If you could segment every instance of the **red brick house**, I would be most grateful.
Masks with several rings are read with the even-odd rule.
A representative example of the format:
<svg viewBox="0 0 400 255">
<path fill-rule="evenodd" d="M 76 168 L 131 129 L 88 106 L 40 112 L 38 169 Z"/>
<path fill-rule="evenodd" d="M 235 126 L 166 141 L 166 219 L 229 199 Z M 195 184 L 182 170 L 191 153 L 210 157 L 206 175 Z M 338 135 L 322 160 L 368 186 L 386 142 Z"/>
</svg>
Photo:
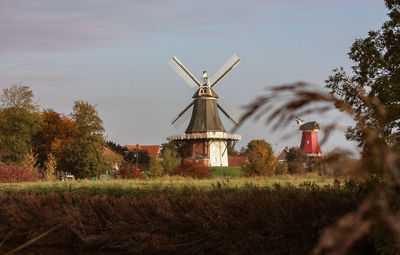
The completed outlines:
<svg viewBox="0 0 400 255">
<path fill-rule="evenodd" d="M 286 148 L 280 153 L 276 159 L 279 162 L 286 162 L 287 160 L 286 158 L 289 151 L 289 148 L 288 147 L 284 147 Z"/>
</svg>

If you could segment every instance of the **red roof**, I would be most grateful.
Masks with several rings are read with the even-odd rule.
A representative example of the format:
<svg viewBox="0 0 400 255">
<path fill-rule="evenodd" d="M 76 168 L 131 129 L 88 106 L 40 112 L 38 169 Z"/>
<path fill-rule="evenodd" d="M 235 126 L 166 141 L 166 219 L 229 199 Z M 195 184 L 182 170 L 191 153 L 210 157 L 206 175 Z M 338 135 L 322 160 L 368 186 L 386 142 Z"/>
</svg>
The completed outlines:
<svg viewBox="0 0 400 255">
<path fill-rule="evenodd" d="M 160 157 L 160 145 L 125 145 L 126 148 L 131 151 L 137 149 L 147 151 L 148 154 L 150 158 Z"/>
<path fill-rule="evenodd" d="M 289 151 L 289 148 L 288 147 L 284 147 L 286 148 L 280 153 L 276 159 L 276 160 L 281 161 L 286 161 L 286 158 Z"/>
<path fill-rule="evenodd" d="M 245 157 L 243 156 L 228 156 L 228 165 L 231 166 L 243 166 L 243 165 L 245 161 Z"/>
</svg>

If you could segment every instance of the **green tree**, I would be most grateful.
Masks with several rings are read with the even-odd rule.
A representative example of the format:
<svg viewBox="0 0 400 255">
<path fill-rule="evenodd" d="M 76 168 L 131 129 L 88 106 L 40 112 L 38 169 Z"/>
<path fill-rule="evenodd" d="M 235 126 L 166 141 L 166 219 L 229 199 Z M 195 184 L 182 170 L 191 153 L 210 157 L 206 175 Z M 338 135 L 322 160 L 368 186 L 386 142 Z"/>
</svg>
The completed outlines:
<svg viewBox="0 0 400 255">
<path fill-rule="evenodd" d="M 28 153 L 30 153 L 32 149 L 32 139 L 36 132 L 41 120 L 40 114 L 37 112 L 37 108 L 33 103 L 33 93 L 27 86 L 17 85 L 13 85 L 9 88 L 4 88 L 0 97 L 0 161 L 7 163 L 13 163 L 21 165 Z"/>
<path fill-rule="evenodd" d="M 227 148 L 228 156 L 239 156 L 239 152 L 234 148 L 234 145 L 230 140 L 227 145 Z"/>
<path fill-rule="evenodd" d="M 352 127 L 348 127 L 346 134 L 346 139 L 357 141 L 362 148 L 366 140 L 360 124 L 365 125 L 370 128 L 377 131 L 384 140 L 390 144 L 400 144 L 400 67 L 400 0 L 386 0 L 385 3 L 389 11 L 388 15 L 390 19 L 383 24 L 379 30 L 369 32 L 367 37 L 362 39 L 357 39 L 353 44 L 348 54 L 350 58 L 354 63 L 351 74 L 347 74 L 343 68 L 334 69 L 332 74 L 326 82 L 326 86 L 330 91 L 330 93 L 337 96 L 352 107 L 355 112 L 356 125 Z M 377 107 L 370 107 L 374 102 L 375 98 L 379 100 L 383 108 Z M 342 111 L 345 104 L 337 103 L 336 107 Z M 385 119 L 381 118 L 382 109 L 385 113 Z M 365 91 L 365 95 L 359 91 Z M 381 124 L 383 120 L 385 125 Z"/>
<path fill-rule="evenodd" d="M 76 136 L 72 143 L 66 148 L 65 155 L 62 161 L 65 170 L 70 172 L 78 178 L 85 178 L 98 175 L 106 170 L 111 168 L 111 165 L 108 163 L 103 154 L 103 149 L 106 144 L 103 135 L 104 129 L 102 125 L 102 121 L 99 116 L 95 107 L 84 101 L 75 101 L 72 114 L 71 115 L 77 126 Z"/>
<path fill-rule="evenodd" d="M 185 149 L 185 144 L 183 143 L 179 143 L 174 141 L 170 141 L 170 142 L 162 144 L 161 148 L 162 154 L 164 150 L 168 148 L 169 149 L 177 152 L 177 154 L 180 158 L 181 159 L 185 157 L 184 155 Z"/>
<path fill-rule="evenodd" d="M 274 174 L 275 168 L 275 163 L 274 152 L 271 145 L 264 140 L 253 140 L 248 143 L 246 154 L 247 159 L 244 165 L 243 169 L 245 176 L 252 176 L 265 175 L 270 176 Z"/>
<path fill-rule="evenodd" d="M 175 169 L 181 162 L 181 158 L 176 148 L 177 147 L 172 146 L 164 145 L 162 153 L 162 166 L 164 170 L 164 172 L 170 175 L 172 175 L 173 174 Z"/>
<path fill-rule="evenodd" d="M 121 145 L 109 140 L 107 142 L 107 147 L 116 153 L 120 154 L 121 155 L 125 155 L 125 151 L 123 147 Z"/>
<path fill-rule="evenodd" d="M 123 159 L 124 159 L 125 163 L 129 165 L 138 165 L 138 168 L 141 169 L 147 169 L 150 162 L 150 158 L 147 151 L 145 150 L 135 149 L 131 151 L 128 150 Z"/>
<path fill-rule="evenodd" d="M 162 166 L 157 158 L 153 158 L 150 160 L 149 167 L 149 171 L 151 172 L 151 176 L 154 177 L 161 177 L 163 174 L 163 170 Z"/>
<path fill-rule="evenodd" d="M 302 174 L 306 172 L 305 164 L 309 158 L 305 152 L 301 149 L 298 147 L 291 147 L 286 157 L 288 164 L 288 169 L 289 173 L 294 174 Z"/>
<path fill-rule="evenodd" d="M 97 110 L 96 110 L 94 105 L 89 104 L 89 103 L 82 100 L 74 101 L 73 111 L 71 114 L 72 119 L 75 121 L 78 126 L 78 137 L 85 138 L 100 143 L 104 146 L 105 142 L 103 135 L 104 130 L 102 121 L 98 114 Z"/>
<path fill-rule="evenodd" d="M 246 151 L 246 147 L 242 146 L 239 151 L 239 154 L 237 155 L 241 156 L 245 156 Z"/>
<path fill-rule="evenodd" d="M 298 147 L 291 147 L 288 152 L 286 158 L 286 159 L 288 162 L 292 162 L 296 161 L 297 162 L 301 162 L 303 163 L 307 161 L 309 157 L 308 156 L 303 150 Z"/>
<path fill-rule="evenodd" d="M 29 86 L 25 86 L 21 84 L 13 84 L 9 87 L 3 89 L 0 98 L 0 107 L 1 109 L 12 108 L 19 108 L 24 109 L 28 111 L 37 111 L 38 107 L 35 103 L 34 101 L 34 97 L 33 93 L 30 89 Z"/>
</svg>

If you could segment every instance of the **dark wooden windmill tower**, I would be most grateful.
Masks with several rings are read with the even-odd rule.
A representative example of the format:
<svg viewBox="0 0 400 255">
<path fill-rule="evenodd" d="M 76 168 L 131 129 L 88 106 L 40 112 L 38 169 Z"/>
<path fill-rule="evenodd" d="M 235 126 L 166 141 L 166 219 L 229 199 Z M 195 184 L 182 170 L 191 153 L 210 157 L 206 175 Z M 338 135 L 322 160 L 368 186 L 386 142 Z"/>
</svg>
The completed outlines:
<svg viewBox="0 0 400 255">
<path fill-rule="evenodd" d="M 184 135 L 177 135 L 168 137 L 168 140 L 183 143 L 185 148 L 185 159 L 203 163 L 204 165 L 213 166 L 228 166 L 228 162 L 227 143 L 230 141 L 235 142 L 241 139 L 241 135 L 229 134 L 227 133 L 220 119 L 218 108 L 225 116 L 237 126 L 237 120 L 223 107 L 217 101 L 218 96 L 213 89 L 231 70 L 239 64 L 240 60 L 235 54 L 220 69 L 213 77 L 209 79 L 206 71 L 203 71 L 201 82 L 174 56 L 169 63 L 174 70 L 192 87 L 198 89 L 193 96 L 194 100 L 172 121 L 172 124 L 179 124 L 178 120 L 185 121 L 184 117 L 190 108 L 193 108 L 190 121 Z"/>
<path fill-rule="evenodd" d="M 302 138 L 300 146 L 301 149 L 311 157 L 318 157 L 322 155 L 322 153 L 321 149 L 319 145 L 317 133 L 320 129 L 319 123 L 315 121 L 308 122 L 306 123 L 298 117 L 296 121 L 299 126 L 299 130 L 303 131 L 302 132 Z"/>
</svg>

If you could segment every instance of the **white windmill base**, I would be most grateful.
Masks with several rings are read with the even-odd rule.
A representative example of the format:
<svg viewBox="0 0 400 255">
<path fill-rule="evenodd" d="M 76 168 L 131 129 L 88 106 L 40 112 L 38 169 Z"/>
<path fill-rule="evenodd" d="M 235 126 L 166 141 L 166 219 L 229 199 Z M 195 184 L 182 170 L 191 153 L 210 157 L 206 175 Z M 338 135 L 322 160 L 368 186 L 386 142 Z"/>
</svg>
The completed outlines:
<svg viewBox="0 0 400 255">
<path fill-rule="evenodd" d="M 174 141 L 181 142 L 189 146 L 195 144 L 203 144 L 206 148 L 203 153 L 198 154 L 193 152 L 187 155 L 187 160 L 195 160 L 196 162 L 201 160 L 206 161 L 208 166 L 228 166 L 228 156 L 227 145 L 229 141 L 237 141 L 241 140 L 241 135 L 233 134 L 228 134 L 225 132 L 204 132 L 202 133 L 193 134 L 177 135 L 168 137 L 168 141 Z"/>
<path fill-rule="evenodd" d="M 228 158 L 227 145 L 227 141 L 223 141 L 217 140 L 219 141 L 213 141 L 209 146 L 209 166 L 228 166 Z"/>
</svg>

